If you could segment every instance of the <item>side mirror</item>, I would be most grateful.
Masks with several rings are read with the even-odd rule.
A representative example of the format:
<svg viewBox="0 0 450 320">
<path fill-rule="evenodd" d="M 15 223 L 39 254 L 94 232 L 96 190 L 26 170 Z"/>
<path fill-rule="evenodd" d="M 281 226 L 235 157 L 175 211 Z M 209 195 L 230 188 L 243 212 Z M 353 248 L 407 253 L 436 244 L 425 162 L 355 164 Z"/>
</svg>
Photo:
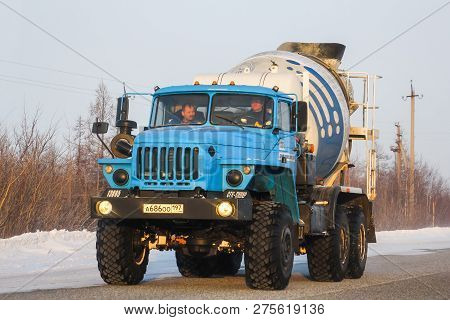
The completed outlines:
<svg viewBox="0 0 450 320">
<path fill-rule="evenodd" d="M 128 120 L 129 106 L 129 99 L 127 96 L 123 96 L 119 98 L 118 97 L 116 116 L 116 123 L 122 120 Z"/>
<path fill-rule="evenodd" d="M 106 122 L 94 122 L 92 128 L 92 133 L 97 134 L 104 134 L 108 132 L 108 123 Z"/>
<path fill-rule="evenodd" d="M 298 132 L 305 132 L 307 131 L 308 117 L 308 106 L 306 102 L 302 101 L 298 101 L 297 104 L 297 116 L 296 114 L 297 128 Z"/>
</svg>

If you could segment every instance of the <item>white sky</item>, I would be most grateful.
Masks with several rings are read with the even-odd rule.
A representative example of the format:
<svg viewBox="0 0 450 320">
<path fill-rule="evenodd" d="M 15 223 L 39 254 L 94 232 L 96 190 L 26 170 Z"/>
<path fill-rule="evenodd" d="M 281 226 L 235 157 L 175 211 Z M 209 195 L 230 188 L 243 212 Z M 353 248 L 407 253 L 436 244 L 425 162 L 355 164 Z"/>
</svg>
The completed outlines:
<svg viewBox="0 0 450 320">
<path fill-rule="evenodd" d="M 234 0 L 222 1 L 38 1 L 2 0 L 138 90 L 149 90 L 155 86 L 191 83 L 195 74 L 226 71 L 243 59 L 258 52 L 276 49 L 279 44 L 288 41 L 315 42 L 338 42 L 347 45 L 342 67 L 349 67 L 443 4 L 446 0 L 436 1 L 320 1 L 256 1 L 249 3 Z M 401 96 L 409 94 L 409 80 L 413 78 L 417 93 L 424 94 L 424 98 L 416 102 L 416 153 L 438 167 L 445 177 L 450 177 L 449 119 L 450 115 L 450 4 L 443 9 L 359 65 L 355 70 L 379 74 L 384 78 L 379 81 L 377 101 L 381 107 L 377 115 L 377 125 L 381 132 L 380 142 L 387 154 L 395 139 L 394 122 L 399 121 L 405 130 L 405 141 L 409 136 L 409 102 L 402 101 Z M 66 126 L 72 126 L 79 115 L 85 115 L 99 80 L 37 69 L 4 62 L 6 60 L 90 75 L 105 79 L 109 77 L 4 7 L 0 4 L 0 88 L 1 102 L 0 124 L 13 127 L 19 122 L 24 109 L 31 114 L 38 106 L 42 113 L 42 125 L 46 126 L 52 121 L 58 123 L 62 135 Z M 80 93 L 61 91 L 20 83 L 24 79 L 59 84 L 58 89 L 75 90 L 69 87 L 83 88 Z M 145 125 L 147 106 L 138 104 L 133 114 L 139 117 L 138 124 Z M 109 80 L 104 80 L 114 97 L 122 93 L 121 85 Z"/>
</svg>

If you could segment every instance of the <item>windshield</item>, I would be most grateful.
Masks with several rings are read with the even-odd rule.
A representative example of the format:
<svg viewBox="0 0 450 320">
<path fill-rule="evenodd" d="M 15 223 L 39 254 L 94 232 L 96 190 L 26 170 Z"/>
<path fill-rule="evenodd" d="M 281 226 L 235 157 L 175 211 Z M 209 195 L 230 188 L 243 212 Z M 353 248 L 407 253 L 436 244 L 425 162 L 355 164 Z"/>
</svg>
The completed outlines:
<svg viewBox="0 0 450 320">
<path fill-rule="evenodd" d="M 155 104 L 156 108 L 156 115 L 152 127 L 183 125 L 199 125 L 205 123 L 209 101 L 209 96 L 206 94 L 177 94 L 175 95 L 167 95 L 158 97 Z"/>
<path fill-rule="evenodd" d="M 217 125 L 232 125 L 252 127 L 267 128 L 272 127 L 273 117 L 273 99 L 268 97 L 256 95 L 232 94 L 217 94 L 213 96 L 211 115 L 211 123 Z"/>
</svg>

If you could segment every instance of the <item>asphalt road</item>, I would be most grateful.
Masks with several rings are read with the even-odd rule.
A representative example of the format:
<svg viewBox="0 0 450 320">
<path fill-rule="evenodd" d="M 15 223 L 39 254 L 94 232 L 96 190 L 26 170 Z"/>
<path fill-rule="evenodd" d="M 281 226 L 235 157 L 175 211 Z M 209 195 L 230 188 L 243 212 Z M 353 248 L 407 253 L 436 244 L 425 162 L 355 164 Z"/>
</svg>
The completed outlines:
<svg viewBox="0 0 450 320">
<path fill-rule="evenodd" d="M 43 290 L 0 295 L 0 299 L 450 299 L 450 249 L 432 251 L 422 255 L 396 256 L 377 256 L 369 258 L 365 274 L 361 279 L 347 279 L 339 283 L 327 282 L 313 282 L 308 277 L 307 265 L 303 263 L 295 264 L 292 278 L 287 289 L 282 291 L 265 291 L 251 290 L 246 287 L 242 268 L 237 276 L 200 279 L 177 277 L 147 281 L 135 286 L 112 286 L 108 285 L 71 289 L 63 289 Z"/>
</svg>

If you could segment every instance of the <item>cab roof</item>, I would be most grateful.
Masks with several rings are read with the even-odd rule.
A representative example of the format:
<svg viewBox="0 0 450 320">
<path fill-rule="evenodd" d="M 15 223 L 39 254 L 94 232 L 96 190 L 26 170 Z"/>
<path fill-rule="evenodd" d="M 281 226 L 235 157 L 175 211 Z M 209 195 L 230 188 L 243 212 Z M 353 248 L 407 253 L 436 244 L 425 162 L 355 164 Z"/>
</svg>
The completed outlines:
<svg viewBox="0 0 450 320">
<path fill-rule="evenodd" d="M 257 94 L 275 97 L 280 97 L 287 98 L 292 100 L 292 97 L 283 93 L 279 91 L 277 92 L 271 89 L 264 87 L 258 86 L 236 85 L 183 85 L 179 86 L 172 86 L 161 88 L 154 93 L 154 96 L 169 94 L 189 93 L 204 92 L 212 92 L 210 93 L 219 92 L 233 93 L 252 94 Z"/>
</svg>

